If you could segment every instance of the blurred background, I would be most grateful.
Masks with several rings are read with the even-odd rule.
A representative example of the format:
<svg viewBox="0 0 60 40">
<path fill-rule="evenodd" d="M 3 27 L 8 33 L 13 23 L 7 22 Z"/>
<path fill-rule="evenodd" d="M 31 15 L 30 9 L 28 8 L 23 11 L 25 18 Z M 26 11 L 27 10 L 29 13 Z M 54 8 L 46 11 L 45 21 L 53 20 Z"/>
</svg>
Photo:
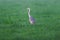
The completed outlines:
<svg viewBox="0 0 60 40">
<path fill-rule="evenodd" d="M 60 40 L 60 0 L 0 0 L 0 40 Z M 36 23 L 33 25 L 32 26 L 29 22 L 28 17 L 27 11 L 28 13 L 27 8 L 30 7 L 31 9 L 31 17 L 32 15 L 35 19 Z"/>
</svg>

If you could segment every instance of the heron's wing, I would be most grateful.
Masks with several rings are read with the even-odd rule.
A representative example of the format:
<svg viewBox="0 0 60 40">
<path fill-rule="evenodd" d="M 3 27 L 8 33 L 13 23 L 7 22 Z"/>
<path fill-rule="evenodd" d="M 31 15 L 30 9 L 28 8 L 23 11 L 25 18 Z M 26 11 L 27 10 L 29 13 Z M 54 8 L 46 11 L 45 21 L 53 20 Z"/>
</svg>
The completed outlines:
<svg viewBox="0 0 60 40">
<path fill-rule="evenodd" d="M 32 17 L 30 17 L 30 20 L 34 22 L 36 20 Z"/>
</svg>

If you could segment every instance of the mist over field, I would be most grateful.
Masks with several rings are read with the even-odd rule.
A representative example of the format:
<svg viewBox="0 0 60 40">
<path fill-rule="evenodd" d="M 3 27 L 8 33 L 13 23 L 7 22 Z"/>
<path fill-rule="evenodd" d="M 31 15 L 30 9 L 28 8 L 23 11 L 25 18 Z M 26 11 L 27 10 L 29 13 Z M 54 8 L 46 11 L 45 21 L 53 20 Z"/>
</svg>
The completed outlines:
<svg viewBox="0 0 60 40">
<path fill-rule="evenodd" d="M 0 0 L 0 40 L 60 40 L 60 0 Z M 29 7 L 31 10 L 30 14 L 31 12 L 31 16 L 33 16 L 35 20 L 35 24 L 33 25 L 30 24 L 29 21 L 27 8 Z"/>
</svg>

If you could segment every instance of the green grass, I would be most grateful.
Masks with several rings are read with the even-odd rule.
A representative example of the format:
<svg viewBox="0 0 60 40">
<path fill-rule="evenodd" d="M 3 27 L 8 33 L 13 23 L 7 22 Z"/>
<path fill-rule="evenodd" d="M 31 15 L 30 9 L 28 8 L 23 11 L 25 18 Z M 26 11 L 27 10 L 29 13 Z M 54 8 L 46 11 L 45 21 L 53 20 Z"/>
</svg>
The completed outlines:
<svg viewBox="0 0 60 40">
<path fill-rule="evenodd" d="M 60 40 L 60 0 L 0 0 L 0 40 Z M 31 9 L 31 17 L 32 15 L 35 19 L 36 23 L 33 25 L 30 24 L 28 19 L 27 8 L 30 7 Z"/>
</svg>

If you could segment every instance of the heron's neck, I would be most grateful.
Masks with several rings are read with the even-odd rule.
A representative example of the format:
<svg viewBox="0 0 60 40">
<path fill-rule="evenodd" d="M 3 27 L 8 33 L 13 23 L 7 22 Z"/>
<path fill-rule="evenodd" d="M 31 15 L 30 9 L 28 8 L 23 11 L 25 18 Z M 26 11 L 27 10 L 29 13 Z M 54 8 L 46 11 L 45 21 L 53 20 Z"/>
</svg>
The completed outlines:
<svg viewBox="0 0 60 40">
<path fill-rule="evenodd" d="M 30 9 L 28 9 L 28 15 L 30 18 Z"/>
</svg>

